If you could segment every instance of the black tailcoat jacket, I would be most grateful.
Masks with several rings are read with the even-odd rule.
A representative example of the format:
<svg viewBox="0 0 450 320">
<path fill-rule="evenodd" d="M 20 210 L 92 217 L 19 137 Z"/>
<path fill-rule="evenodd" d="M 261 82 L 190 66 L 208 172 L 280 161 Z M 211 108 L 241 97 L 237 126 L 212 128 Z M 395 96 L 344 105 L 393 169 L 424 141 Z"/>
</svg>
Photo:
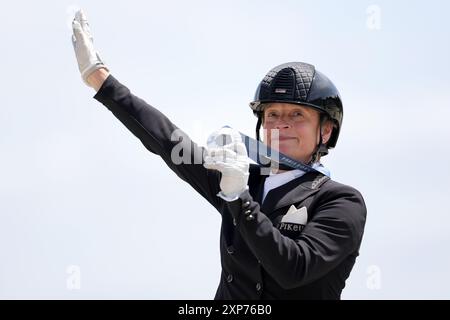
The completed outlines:
<svg viewBox="0 0 450 320">
<path fill-rule="evenodd" d="M 319 173 L 311 172 L 269 191 L 263 203 L 261 202 L 266 175 L 261 174 L 260 167 L 251 164 L 248 188 L 236 201 L 228 202 L 217 196 L 221 175 L 219 171 L 205 169 L 202 163 L 204 150 L 185 135 L 175 140 L 172 135 L 178 128 L 162 113 L 131 93 L 127 88 L 110 75 L 94 97 L 103 104 L 138 138 L 148 150 L 162 157 L 166 164 L 183 180 L 189 184 L 220 212 L 222 218 L 220 242 L 221 262 L 222 268 L 220 282 L 214 299 L 339 299 L 359 251 L 366 219 L 366 207 L 361 194 L 352 187 L 338 183 Z M 297 218 L 289 220 L 286 214 L 290 208 L 297 214 L 303 215 L 300 219 L 308 219 L 305 224 L 296 224 Z M 185 161 L 171 161 L 173 147 L 177 147 Z"/>
</svg>

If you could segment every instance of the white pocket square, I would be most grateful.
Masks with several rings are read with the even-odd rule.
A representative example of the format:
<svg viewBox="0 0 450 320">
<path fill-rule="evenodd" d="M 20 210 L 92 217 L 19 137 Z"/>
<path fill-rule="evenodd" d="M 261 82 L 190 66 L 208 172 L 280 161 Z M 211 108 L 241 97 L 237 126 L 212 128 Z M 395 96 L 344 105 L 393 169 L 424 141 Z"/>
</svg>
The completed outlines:
<svg viewBox="0 0 450 320">
<path fill-rule="evenodd" d="M 283 223 L 292 223 L 297 224 L 306 225 L 308 216 L 307 213 L 307 209 L 306 207 L 302 207 L 298 209 L 293 205 L 292 204 L 285 216 L 284 215 L 281 221 Z"/>
</svg>

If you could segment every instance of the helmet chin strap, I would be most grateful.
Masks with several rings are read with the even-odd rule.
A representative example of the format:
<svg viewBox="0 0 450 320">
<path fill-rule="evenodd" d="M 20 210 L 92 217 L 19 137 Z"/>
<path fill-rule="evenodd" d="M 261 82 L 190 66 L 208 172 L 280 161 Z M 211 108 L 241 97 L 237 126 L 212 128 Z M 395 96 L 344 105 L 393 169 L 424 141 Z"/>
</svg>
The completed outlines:
<svg viewBox="0 0 450 320">
<path fill-rule="evenodd" d="M 325 144 L 323 144 L 322 128 L 323 120 L 324 119 L 323 114 L 320 114 L 319 125 L 319 140 L 318 144 L 317 144 L 314 152 L 311 156 L 311 160 L 308 163 L 308 165 L 312 165 L 320 160 L 320 156 L 327 155 L 328 153 L 328 149 Z"/>
<path fill-rule="evenodd" d="M 256 137 L 258 141 L 261 141 L 260 136 L 260 129 L 262 122 L 262 113 L 260 113 L 259 112 L 258 117 L 256 128 Z"/>
</svg>

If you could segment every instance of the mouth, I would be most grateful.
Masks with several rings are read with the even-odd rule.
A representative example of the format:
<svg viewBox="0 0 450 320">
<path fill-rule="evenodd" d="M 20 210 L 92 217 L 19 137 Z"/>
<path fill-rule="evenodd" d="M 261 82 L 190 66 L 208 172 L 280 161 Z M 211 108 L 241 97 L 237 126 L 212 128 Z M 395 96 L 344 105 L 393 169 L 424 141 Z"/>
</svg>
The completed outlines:
<svg viewBox="0 0 450 320">
<path fill-rule="evenodd" d="M 295 137 L 291 137 L 283 136 L 284 137 L 279 137 L 279 141 L 286 141 L 293 140 L 297 139 Z"/>
</svg>

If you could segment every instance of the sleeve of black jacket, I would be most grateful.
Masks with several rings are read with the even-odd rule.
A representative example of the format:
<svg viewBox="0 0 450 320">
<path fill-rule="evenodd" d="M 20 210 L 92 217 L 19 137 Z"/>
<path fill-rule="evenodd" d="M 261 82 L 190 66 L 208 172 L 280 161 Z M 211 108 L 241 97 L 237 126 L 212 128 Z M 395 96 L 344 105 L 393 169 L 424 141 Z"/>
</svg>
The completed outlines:
<svg viewBox="0 0 450 320">
<path fill-rule="evenodd" d="M 218 208 L 219 198 L 215 196 L 219 191 L 220 174 L 216 171 L 208 170 L 203 167 L 203 156 L 204 148 L 200 147 L 168 119 L 164 114 L 141 99 L 131 93 L 130 90 L 111 75 L 110 74 L 94 97 L 97 100 L 107 107 L 143 144 L 148 150 L 162 157 L 166 164 L 182 179 L 188 183 L 198 192 L 214 206 Z M 183 158 L 183 162 L 177 160 L 175 164 L 171 156 L 173 150 L 179 154 L 178 159 Z M 177 129 L 178 136 L 173 135 Z"/>
<path fill-rule="evenodd" d="M 358 250 L 362 239 L 366 216 L 366 209 L 363 198 L 359 192 L 351 187 L 332 182 L 333 187 L 329 188 L 325 183 L 317 196 L 317 206 L 312 213 L 312 217 L 298 237 L 294 239 L 285 236 L 275 227 L 267 216 L 261 211 L 258 203 L 254 201 L 248 191 L 243 192 L 238 199 L 227 204 L 229 210 L 237 222 L 237 228 L 253 253 L 267 272 L 285 289 L 292 289 L 312 282 L 322 277 L 336 267 L 349 255 Z M 255 219 L 247 219 L 249 212 Z"/>
</svg>

